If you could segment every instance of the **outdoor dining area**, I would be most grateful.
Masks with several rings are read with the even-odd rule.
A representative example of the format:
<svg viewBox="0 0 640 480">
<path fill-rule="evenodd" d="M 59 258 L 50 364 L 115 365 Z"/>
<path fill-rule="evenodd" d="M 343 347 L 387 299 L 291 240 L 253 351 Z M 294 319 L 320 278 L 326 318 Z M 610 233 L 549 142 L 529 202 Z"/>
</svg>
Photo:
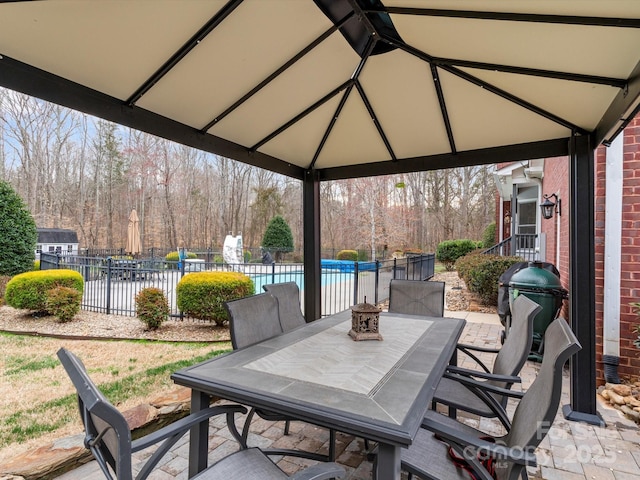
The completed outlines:
<svg viewBox="0 0 640 480">
<path fill-rule="evenodd" d="M 57 353 L 78 392 L 80 409 L 86 431 L 85 446 L 90 449 L 104 473 L 115 471 L 118 478 L 133 478 L 133 470 L 143 479 L 157 467 L 168 467 L 162 460 L 180 442 L 189 478 L 300 479 L 358 478 L 399 479 L 408 474 L 421 479 L 466 479 L 472 469 L 479 478 L 521 478 L 522 472 L 537 465 L 535 451 L 552 427 L 562 396 L 564 363 L 581 347 L 564 319 L 558 318 L 548 328 L 544 358 L 533 379 L 520 377 L 533 341 L 533 321 L 541 307 L 523 295 L 514 300 L 509 334 L 500 348 L 494 348 L 500 335 L 492 338 L 461 339 L 466 322 L 463 318 L 444 317 L 444 282 L 391 281 L 388 310 L 384 311 L 367 303 L 307 324 L 300 309 L 298 288 L 294 282 L 272 285 L 263 293 L 227 303 L 234 351 L 172 374 L 175 383 L 191 389 L 191 415 L 131 443 L 127 422 L 96 388 L 77 356 L 64 348 Z M 483 419 L 498 418 L 501 425 L 477 423 L 477 429 L 460 420 L 473 417 Z M 134 453 L 162 443 L 151 455 L 134 460 Z M 297 432 L 313 430 L 316 441 L 300 441 Z M 359 465 L 343 465 L 339 460 L 360 455 Z M 262 437 L 273 435 L 282 439 L 267 445 Z M 274 422 L 268 434 L 261 425 Z M 366 470 L 355 474 L 353 466 Z"/>
</svg>

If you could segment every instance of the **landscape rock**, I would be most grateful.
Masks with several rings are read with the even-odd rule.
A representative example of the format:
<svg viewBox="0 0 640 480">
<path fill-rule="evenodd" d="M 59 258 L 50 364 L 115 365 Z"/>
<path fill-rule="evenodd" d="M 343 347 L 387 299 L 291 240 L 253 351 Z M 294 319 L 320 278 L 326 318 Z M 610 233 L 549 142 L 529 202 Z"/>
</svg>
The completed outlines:
<svg viewBox="0 0 640 480">
<path fill-rule="evenodd" d="M 13 459 L 1 466 L 0 480 L 44 480 L 51 479 L 88 461 L 92 458 L 90 452 L 84 448 L 84 433 L 70 437 L 60 439 L 50 444 L 16 455 Z M 167 394 L 123 412 L 134 438 L 149 433 L 153 430 L 161 427 L 165 424 L 175 420 L 176 415 L 184 416 L 190 409 L 190 390 L 180 387 Z"/>
<path fill-rule="evenodd" d="M 89 451 L 85 449 L 83 444 L 84 434 L 58 440 L 51 444 L 27 451 L 16 456 L 2 467 L 4 471 L 8 476 L 0 478 L 4 479 L 21 478 L 25 480 L 47 479 L 84 463 L 91 458 Z"/>
<path fill-rule="evenodd" d="M 625 405 L 626 403 L 623 397 L 613 391 L 609 391 L 609 401 L 617 405 Z"/>
<path fill-rule="evenodd" d="M 631 388 L 629 385 L 623 384 L 611 384 L 608 388 L 614 392 L 618 395 L 624 397 L 630 396 L 631 394 Z"/>
</svg>

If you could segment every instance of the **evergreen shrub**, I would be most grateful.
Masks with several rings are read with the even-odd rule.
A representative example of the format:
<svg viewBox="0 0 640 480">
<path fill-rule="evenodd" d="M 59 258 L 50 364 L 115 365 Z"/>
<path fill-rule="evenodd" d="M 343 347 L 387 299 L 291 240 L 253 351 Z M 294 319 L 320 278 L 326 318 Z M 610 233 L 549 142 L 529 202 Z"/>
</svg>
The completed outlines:
<svg viewBox="0 0 640 480">
<path fill-rule="evenodd" d="M 52 289 L 61 286 L 72 288 L 83 294 L 84 282 L 81 274 L 73 270 L 61 269 L 46 270 L 32 271 L 14 276 L 6 285 L 5 300 L 8 305 L 14 308 L 50 313 L 47 309 L 47 292 Z"/>
<path fill-rule="evenodd" d="M 153 287 L 149 287 L 141 290 L 135 297 L 136 309 L 136 316 L 146 325 L 149 330 L 154 330 L 159 328 L 163 322 L 167 320 L 170 313 L 168 301 L 164 293 L 161 289 Z"/>
<path fill-rule="evenodd" d="M 37 232 L 34 219 L 21 198 L 6 181 L 0 180 L 0 275 L 7 275 L 11 276 L 32 270 L 37 238 Z"/>
<path fill-rule="evenodd" d="M 440 243 L 437 248 L 436 255 L 437 260 L 442 263 L 447 271 L 453 271 L 456 260 L 461 257 L 477 249 L 476 242 L 466 239 L 458 239 L 456 240 L 447 240 Z"/>
<path fill-rule="evenodd" d="M 40 260 L 35 260 L 33 264 L 33 270 L 36 271 L 40 270 Z"/>
<path fill-rule="evenodd" d="M 358 252 L 355 250 L 341 250 L 336 254 L 336 258 L 337 260 L 341 260 L 358 261 Z"/>
<path fill-rule="evenodd" d="M 47 291 L 46 300 L 46 311 L 57 318 L 62 323 L 70 322 L 79 312 L 83 294 L 74 288 L 62 286 L 57 286 Z"/>
<path fill-rule="evenodd" d="M 229 319 L 223 303 L 255 294 L 255 286 L 250 277 L 238 272 L 196 272 L 184 276 L 178 283 L 176 288 L 177 306 L 185 314 L 203 320 L 216 323 L 220 327 Z"/>
<path fill-rule="evenodd" d="M 496 236 L 497 230 L 496 223 L 492 222 L 486 227 L 483 233 L 482 248 L 487 249 L 493 247 L 496 243 Z"/>
<path fill-rule="evenodd" d="M 271 220 L 267 226 L 262 241 L 262 247 L 270 252 L 275 253 L 275 260 L 281 263 L 284 253 L 291 252 L 294 250 L 293 236 L 290 227 L 284 218 L 279 215 L 275 215 Z"/>
<path fill-rule="evenodd" d="M 523 261 L 521 257 L 478 254 L 470 254 L 458 259 L 455 264 L 459 277 L 463 279 L 469 291 L 473 292 L 478 294 L 484 304 L 489 305 L 497 305 L 499 278 L 509 267 L 515 263 Z"/>
</svg>

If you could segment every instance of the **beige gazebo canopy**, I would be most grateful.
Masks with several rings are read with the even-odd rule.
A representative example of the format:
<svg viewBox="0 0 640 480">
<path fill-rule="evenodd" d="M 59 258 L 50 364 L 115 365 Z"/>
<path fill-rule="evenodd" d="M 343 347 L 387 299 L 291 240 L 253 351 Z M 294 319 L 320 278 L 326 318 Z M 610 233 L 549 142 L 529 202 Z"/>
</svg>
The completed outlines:
<svg viewBox="0 0 640 480">
<path fill-rule="evenodd" d="M 319 184 L 322 180 L 567 155 L 571 163 L 571 321 L 584 347 L 574 362 L 572 406 L 587 417 L 595 413 L 595 335 L 593 217 L 593 148 L 612 139 L 640 108 L 640 3 L 636 0 L 512 0 L 209 0 L 115 0 L 107 1 L 53 0 L 0 2 L 0 85 L 173 140 L 303 180 L 305 211 L 305 303 L 308 320 L 320 315 Z"/>
</svg>

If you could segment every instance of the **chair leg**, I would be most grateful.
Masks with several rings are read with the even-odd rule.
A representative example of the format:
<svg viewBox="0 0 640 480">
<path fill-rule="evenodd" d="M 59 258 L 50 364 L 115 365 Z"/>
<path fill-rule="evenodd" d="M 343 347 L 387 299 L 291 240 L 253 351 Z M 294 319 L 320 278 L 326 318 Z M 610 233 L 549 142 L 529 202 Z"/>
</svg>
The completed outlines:
<svg viewBox="0 0 640 480">
<path fill-rule="evenodd" d="M 331 462 L 334 462 L 336 457 L 336 431 L 330 428 L 329 433 L 330 433 L 329 446 L 328 460 Z"/>
<path fill-rule="evenodd" d="M 249 432 L 249 428 L 253 417 L 255 413 L 255 408 L 251 408 L 248 414 L 243 427 L 242 434 L 242 438 L 246 445 Z"/>
<path fill-rule="evenodd" d="M 289 435 L 290 422 L 291 421 L 287 420 L 285 421 L 284 434 L 285 435 Z"/>
</svg>

